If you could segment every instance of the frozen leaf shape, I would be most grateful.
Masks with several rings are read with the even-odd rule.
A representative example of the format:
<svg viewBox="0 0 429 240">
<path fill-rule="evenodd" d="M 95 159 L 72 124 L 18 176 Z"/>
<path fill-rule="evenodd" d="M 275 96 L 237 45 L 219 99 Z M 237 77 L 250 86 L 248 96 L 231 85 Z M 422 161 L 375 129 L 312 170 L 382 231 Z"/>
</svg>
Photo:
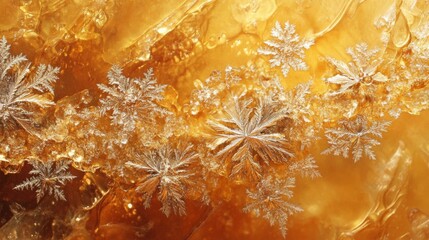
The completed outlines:
<svg viewBox="0 0 429 240">
<path fill-rule="evenodd" d="M 341 155 L 345 158 L 348 158 L 351 153 L 355 162 L 361 159 L 364 154 L 371 159 L 375 160 L 375 155 L 372 147 L 381 144 L 376 140 L 372 138 L 377 137 L 382 137 L 382 132 L 385 132 L 390 123 L 391 122 L 374 122 L 369 126 L 367 118 L 362 115 L 358 115 L 354 120 L 344 119 L 339 121 L 339 127 L 335 128 L 326 129 L 326 136 L 330 145 L 330 147 L 322 152 L 322 154 L 328 154 Z"/>
<path fill-rule="evenodd" d="M 56 200 L 61 200 L 66 201 L 66 199 L 62 188 L 68 181 L 72 181 L 76 176 L 75 176 L 68 172 L 69 163 L 66 161 L 52 161 L 44 162 L 38 161 L 34 161 L 30 164 L 34 167 L 29 173 L 34 176 L 27 179 L 22 183 L 13 188 L 17 190 L 36 189 L 38 203 L 46 194 L 53 195 Z"/>
<path fill-rule="evenodd" d="M 189 178 L 194 174 L 190 172 L 189 166 L 197 159 L 198 155 L 192 151 L 192 145 L 190 145 L 184 150 L 174 149 L 170 146 L 167 145 L 157 150 L 150 151 L 140 156 L 134 161 L 130 161 L 126 162 L 126 166 L 130 167 L 142 172 L 143 178 L 139 180 L 139 185 L 136 190 L 143 193 L 144 205 L 146 208 L 150 207 L 153 194 L 158 190 L 158 199 L 162 204 L 161 211 L 167 216 L 169 216 L 172 210 L 175 214 L 181 215 L 185 215 L 185 203 L 184 199 L 187 186 L 192 185 L 192 183 Z"/>
<path fill-rule="evenodd" d="M 118 66 L 113 66 L 108 74 L 109 85 L 98 84 L 98 86 L 107 96 L 100 100 L 101 104 L 102 114 L 106 113 L 107 111 L 111 111 L 110 117 L 112 125 L 121 127 L 123 131 L 128 132 L 135 130 L 137 122 L 141 121 L 147 124 L 151 125 L 155 124 L 156 116 L 161 116 L 167 114 L 167 110 L 159 106 L 158 104 L 163 98 L 163 92 L 166 86 L 157 83 L 151 68 L 145 73 L 143 78 L 127 78 L 122 73 L 122 69 Z"/>
<path fill-rule="evenodd" d="M 272 57 L 269 61 L 272 67 L 280 67 L 282 72 L 285 77 L 287 76 L 291 68 L 296 71 L 307 70 L 308 68 L 307 64 L 304 61 L 305 55 L 304 50 L 309 48 L 314 44 L 313 40 L 309 40 L 301 39 L 299 35 L 297 34 L 295 29 L 295 25 L 288 22 L 284 23 L 284 27 L 277 21 L 274 27 L 271 32 L 271 36 L 275 39 L 265 41 L 265 46 L 258 49 L 258 54 L 270 56 Z"/>
<path fill-rule="evenodd" d="M 0 42 L 0 127 L 3 129 L 12 129 L 19 125 L 27 131 L 31 132 L 32 117 L 37 113 L 36 108 L 45 108 L 55 103 L 48 98 L 43 93 L 54 93 L 53 85 L 58 78 L 59 68 L 44 65 L 40 65 L 32 78 L 29 76 L 30 70 L 30 63 L 26 63 L 28 59 L 23 55 L 14 56 L 10 54 L 10 48 L 4 36 Z"/>
<path fill-rule="evenodd" d="M 234 97 L 234 107 L 231 109 L 225 109 L 226 113 L 226 118 L 218 119 L 215 121 L 209 121 L 209 125 L 215 131 L 214 142 L 209 146 L 213 149 L 219 148 L 216 157 L 232 161 L 232 171 L 231 175 L 243 174 L 252 178 L 260 178 L 261 166 L 258 160 L 255 156 L 257 156 L 267 164 L 271 162 L 278 163 L 286 162 L 288 158 L 293 155 L 286 149 L 286 141 L 283 134 L 276 132 L 270 132 L 269 128 L 274 125 L 281 119 L 284 118 L 284 112 L 276 110 L 266 99 L 260 99 L 255 107 L 251 107 L 252 100 L 241 100 Z"/>
<path fill-rule="evenodd" d="M 287 230 L 286 224 L 289 216 L 296 213 L 304 211 L 300 207 L 288 201 L 293 197 L 292 187 L 293 189 L 295 186 L 295 178 L 291 177 L 280 179 L 272 179 L 271 177 L 267 177 L 259 182 L 256 187 L 256 191 L 247 190 L 247 194 L 251 201 L 251 202 L 244 207 L 243 211 L 247 213 L 250 212 L 254 213 L 257 217 L 261 216 L 267 220 L 272 226 L 276 224 L 278 225 L 283 236 L 285 237 Z"/>
<path fill-rule="evenodd" d="M 377 70 L 382 62 L 382 58 L 375 58 L 380 49 L 368 49 L 368 45 L 365 43 L 361 43 L 352 48 L 347 49 L 347 53 L 352 57 L 352 62 L 346 63 L 330 57 L 327 57 L 327 61 L 334 66 L 339 72 L 339 74 L 325 79 L 326 82 L 339 85 L 339 89 L 333 92 L 333 95 L 342 94 L 354 88 L 359 88 L 361 85 L 366 86 L 368 94 L 373 90 L 374 84 L 379 83 L 386 82 L 389 78 Z"/>
</svg>

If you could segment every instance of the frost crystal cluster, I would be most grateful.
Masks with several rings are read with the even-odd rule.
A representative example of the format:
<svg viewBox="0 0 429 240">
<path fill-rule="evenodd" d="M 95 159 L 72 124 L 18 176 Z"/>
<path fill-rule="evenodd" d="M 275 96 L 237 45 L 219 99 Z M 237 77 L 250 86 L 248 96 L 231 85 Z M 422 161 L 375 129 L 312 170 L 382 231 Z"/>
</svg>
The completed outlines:
<svg viewBox="0 0 429 240">
<path fill-rule="evenodd" d="M 16 127 L 21 127 L 30 132 L 32 131 L 34 119 L 35 115 L 39 113 L 41 109 L 47 108 L 55 103 L 50 98 L 46 96 L 45 92 L 54 94 L 54 89 L 53 85 L 58 77 L 59 68 L 55 68 L 48 65 L 40 65 L 32 76 L 29 75 L 31 65 L 27 62 L 27 58 L 23 55 L 19 55 L 15 56 L 10 53 L 10 46 L 7 42 L 4 36 L 0 42 L 0 126 L 2 130 L 7 129 L 12 129 Z"/>
<path fill-rule="evenodd" d="M 427 195 L 421 191 L 429 186 L 418 179 L 427 176 L 429 153 L 427 114 L 429 107 L 429 17 L 425 1 L 347 1 L 333 4 L 334 1 L 279 1 L 263 0 L 241 1 L 164 1 L 144 5 L 132 0 L 62 1 L 11 1 L 2 4 L 0 54 L 0 239 L 261 239 L 273 227 L 269 237 L 298 239 L 428 239 Z M 375 20 L 369 24 L 361 17 L 352 21 L 363 12 Z M 382 15 L 370 5 L 384 10 Z"/>
<path fill-rule="evenodd" d="M 33 176 L 25 180 L 20 184 L 13 189 L 22 190 L 28 189 L 31 190 L 36 189 L 38 203 L 46 194 L 53 195 L 56 200 L 61 200 L 66 201 L 64 193 L 61 187 L 65 185 L 67 181 L 72 181 L 76 177 L 67 171 L 70 165 L 65 161 L 59 161 L 55 162 L 51 161 L 47 162 L 33 161 L 32 165 L 33 169 L 29 173 Z"/>
<path fill-rule="evenodd" d="M 269 61 L 272 67 L 280 67 L 282 72 L 285 77 L 287 76 L 291 68 L 296 71 L 308 70 L 308 66 L 304 60 L 305 56 L 304 50 L 309 48 L 315 43 L 311 40 L 302 40 L 296 32 L 295 26 L 287 21 L 284 25 L 284 27 L 277 21 L 274 28 L 271 30 L 271 35 L 275 40 L 268 40 L 264 42 L 266 45 L 258 49 L 258 53 L 262 55 L 266 55 L 271 57 Z"/>
</svg>

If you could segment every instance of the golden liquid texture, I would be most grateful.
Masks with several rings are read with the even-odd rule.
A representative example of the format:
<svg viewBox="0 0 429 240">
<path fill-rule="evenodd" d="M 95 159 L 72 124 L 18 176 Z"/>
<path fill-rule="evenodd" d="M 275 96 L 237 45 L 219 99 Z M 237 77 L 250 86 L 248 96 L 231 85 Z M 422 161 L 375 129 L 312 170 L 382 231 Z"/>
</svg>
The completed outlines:
<svg viewBox="0 0 429 240">
<path fill-rule="evenodd" d="M 193 239 L 368 239 L 429 240 L 429 71 L 429 4 L 426 0 L 143 0 L 0 0 L 0 70 L 0 239 Z"/>
</svg>

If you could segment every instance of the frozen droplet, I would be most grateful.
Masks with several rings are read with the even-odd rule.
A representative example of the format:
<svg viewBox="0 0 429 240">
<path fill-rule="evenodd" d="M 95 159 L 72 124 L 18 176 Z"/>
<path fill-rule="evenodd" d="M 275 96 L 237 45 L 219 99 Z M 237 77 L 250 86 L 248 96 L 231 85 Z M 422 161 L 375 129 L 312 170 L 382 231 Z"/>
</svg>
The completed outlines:
<svg viewBox="0 0 429 240">
<path fill-rule="evenodd" d="M 404 15 L 403 15 L 401 11 L 398 16 L 394 26 L 392 30 L 392 40 L 395 46 L 399 48 L 401 48 L 405 46 L 410 40 L 410 36 L 409 27 L 406 19 Z"/>
</svg>

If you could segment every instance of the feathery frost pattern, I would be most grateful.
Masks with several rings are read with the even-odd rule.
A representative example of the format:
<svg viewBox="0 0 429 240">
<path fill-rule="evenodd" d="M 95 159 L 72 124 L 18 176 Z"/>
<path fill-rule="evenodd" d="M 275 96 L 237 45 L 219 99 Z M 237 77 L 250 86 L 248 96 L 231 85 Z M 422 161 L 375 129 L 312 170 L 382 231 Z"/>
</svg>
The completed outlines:
<svg viewBox="0 0 429 240">
<path fill-rule="evenodd" d="M 20 126 L 29 132 L 32 132 L 32 121 L 39 112 L 38 109 L 42 109 L 54 104 L 44 93 L 54 94 L 53 85 L 58 78 L 59 68 L 44 65 L 40 65 L 33 76 L 29 76 L 30 70 L 30 63 L 27 63 L 27 58 L 22 54 L 15 56 L 11 55 L 10 50 L 10 46 L 4 37 L 0 42 L 0 129 L 13 129 L 18 126 Z"/>
<path fill-rule="evenodd" d="M 321 175 L 318 169 L 318 167 L 315 160 L 313 156 L 309 155 L 304 158 L 304 159 L 300 161 L 296 161 L 292 164 L 289 167 L 289 172 L 292 173 L 297 173 L 303 177 L 306 178 L 312 178 L 310 179 L 321 177 Z"/>
<path fill-rule="evenodd" d="M 34 176 L 32 176 L 20 184 L 13 189 L 19 190 L 36 189 L 37 199 L 38 203 L 45 195 L 53 195 L 56 200 L 61 200 L 66 201 L 66 199 L 62 188 L 67 182 L 71 181 L 76 177 L 67 171 L 69 167 L 69 163 L 63 160 L 61 161 L 53 161 L 43 162 L 37 160 L 30 162 L 33 168 L 29 173 Z"/>
<path fill-rule="evenodd" d="M 163 100 L 163 92 L 166 86 L 164 85 L 158 84 L 153 74 L 153 70 L 151 68 L 145 73 L 143 78 L 127 78 L 122 73 L 122 69 L 118 66 L 113 66 L 108 74 L 109 85 L 98 84 L 98 86 L 107 96 L 100 100 L 102 113 L 111 112 L 110 117 L 112 125 L 121 127 L 123 134 L 121 142 L 126 143 L 128 139 L 128 134 L 136 129 L 137 122 L 143 122 L 145 126 L 149 124 L 145 129 L 148 130 L 154 125 L 157 117 L 166 115 L 169 112 L 157 104 Z"/>
<path fill-rule="evenodd" d="M 345 158 L 349 158 L 350 152 L 355 162 L 361 159 L 364 155 L 374 160 L 376 158 L 372 147 L 380 144 L 380 142 L 372 138 L 375 137 L 382 138 L 382 132 L 386 132 L 390 122 L 378 122 L 376 121 L 369 124 L 368 120 L 364 115 L 359 115 L 353 120 L 344 119 L 339 121 L 339 127 L 335 128 L 326 129 L 326 136 L 330 145 L 329 148 L 322 152 L 322 154 L 328 154 L 341 155 Z"/>
<path fill-rule="evenodd" d="M 158 199 L 162 204 L 161 211 L 168 217 L 172 211 L 176 214 L 181 215 L 185 215 L 185 203 L 184 199 L 186 194 L 186 188 L 192 184 L 189 178 L 193 175 L 189 168 L 192 163 L 196 161 L 198 157 L 197 154 L 192 151 L 192 145 L 189 146 L 183 150 L 175 149 L 170 146 L 165 146 L 157 150 L 149 151 L 138 157 L 133 161 L 129 161 L 125 163 L 125 165 L 136 170 L 144 175 L 139 181 L 139 184 L 135 191 L 143 193 L 144 205 L 147 209 L 149 207 L 154 193 L 158 191 Z"/>
<path fill-rule="evenodd" d="M 15 190 L 34 190 L 40 207 L 52 199 L 66 201 L 66 192 L 78 184 L 67 184 L 77 178 L 72 173 L 79 171 L 83 176 L 79 190 L 93 186 L 100 187 L 96 201 L 89 203 L 92 207 L 103 201 L 120 206 L 125 203 L 130 219 L 142 219 L 142 215 L 154 213 L 135 206 L 140 205 L 146 208 L 159 204 L 162 214 L 175 220 L 186 214 L 186 202 L 197 200 L 208 205 L 202 220 L 220 216 L 214 211 L 217 206 L 237 206 L 246 213 L 262 218 L 279 228 L 285 238 L 289 216 L 305 210 L 293 201 L 295 183 L 302 178 L 314 179 L 322 176 L 313 156 L 319 156 L 318 148 L 314 146 L 322 136 L 327 138 L 328 147 L 322 153 L 352 159 L 355 163 L 362 159 L 376 159 L 375 147 L 381 143 L 382 133 L 387 131 L 390 117 L 398 118 L 401 112 L 417 114 L 429 107 L 429 52 L 427 48 L 428 24 L 419 34 L 411 24 L 403 43 L 389 30 L 401 22 L 395 19 L 397 8 L 392 8 L 388 24 L 380 23 L 379 28 L 384 28 L 383 44 L 372 49 L 373 42 L 355 44 L 345 50 L 346 60 L 317 55 L 319 51 L 308 51 L 315 41 L 299 34 L 294 24 L 276 22 L 269 37 L 263 42 L 258 40 L 263 20 L 240 22 L 234 12 L 234 19 L 241 23 L 250 40 L 226 34 L 220 40 L 193 30 L 194 20 L 199 20 L 193 10 L 186 15 L 195 17 L 190 21 L 185 19 L 179 25 L 156 37 L 147 59 L 132 59 L 139 51 L 128 54 L 129 58 L 123 60 L 125 71 L 159 65 L 155 72 L 167 71 L 159 76 L 160 82 L 170 82 L 171 86 L 160 84 L 150 67 L 140 78 L 127 77 L 121 66 L 112 66 L 108 72 L 106 84 L 98 84 L 98 95 L 87 89 L 54 102 L 52 99 L 59 69 L 48 65 L 32 67 L 24 55 L 12 55 L 5 37 L 0 42 L 0 168 L 8 173 L 19 170 L 19 165 L 26 161 L 33 166 L 28 178 L 15 186 Z M 384 167 L 380 172 L 378 199 L 363 220 L 354 227 L 344 230 L 343 235 L 349 237 L 372 225 L 379 229 L 394 214 L 403 196 L 411 160 L 393 157 L 389 162 L 380 161 Z M 209 69 L 209 63 L 218 63 L 225 46 L 230 51 L 237 50 L 238 61 L 224 62 L 227 67 L 223 70 Z M 61 63 L 67 66 L 65 87 L 78 72 L 73 54 L 63 54 L 73 61 Z M 315 68 L 300 75 L 315 79 L 289 79 L 291 72 L 308 70 L 310 65 Z M 116 196 L 132 193 L 137 195 L 126 199 L 103 197 L 111 193 Z M 134 49 L 133 43 L 129 48 L 120 50 L 116 56 L 126 56 L 125 52 Z M 400 157 L 408 155 L 401 145 L 396 155 Z M 330 25 L 314 36 L 319 37 L 336 25 Z M 84 48 L 97 41 L 88 41 L 78 47 Z M 246 60 L 246 65 L 230 66 L 242 60 Z M 94 178 L 99 174 L 103 179 L 104 186 Z M 329 51 L 329 47 L 322 42 L 320 50 Z M 311 63 L 305 62 L 307 53 L 311 53 Z M 246 11 L 250 9 L 245 3 L 238 8 Z M 331 230 L 341 234 L 341 230 L 335 228 Z M 189 143 L 182 147 L 183 138 Z M 135 44 L 141 45 L 142 41 L 136 40 Z M 190 89 L 191 80 L 195 89 Z M 213 70 L 209 76 L 204 75 Z"/>
<path fill-rule="evenodd" d="M 245 206 L 244 212 L 253 212 L 257 217 L 261 216 L 271 223 L 271 225 L 278 225 L 284 238 L 286 235 L 287 229 L 286 225 L 289 216 L 304 210 L 298 206 L 288 201 L 293 197 L 293 192 L 292 190 L 295 186 L 295 178 L 291 177 L 280 179 L 274 179 L 271 177 L 267 177 L 266 179 L 262 179 L 257 185 L 255 191 L 247 190 L 247 196 L 251 199 L 250 203 Z"/>
<path fill-rule="evenodd" d="M 389 78 L 377 70 L 382 62 L 382 58 L 376 56 L 380 49 L 369 49 L 367 43 L 361 43 L 352 48 L 347 49 L 347 53 L 352 57 L 352 62 L 346 63 L 330 57 L 327 57 L 327 61 L 334 66 L 340 73 L 325 80 L 326 82 L 339 85 L 339 89 L 332 92 L 334 95 L 347 93 L 349 91 L 353 89 L 358 89 L 366 95 L 373 94 L 375 90 L 375 84 L 386 82 Z"/>
<path fill-rule="evenodd" d="M 314 44 L 313 40 L 309 40 L 301 39 L 299 35 L 297 34 L 295 29 L 295 25 L 288 22 L 284 23 L 284 27 L 277 21 L 274 27 L 271 32 L 271 36 L 275 39 L 271 40 L 268 40 L 264 42 L 266 46 L 264 46 L 258 49 L 258 53 L 262 55 L 266 55 L 271 57 L 269 61 L 272 67 L 280 67 L 282 72 L 285 77 L 287 76 L 291 68 L 296 71 L 307 70 L 308 66 L 303 59 L 305 58 L 305 54 L 304 50 L 310 48 Z"/>
<path fill-rule="evenodd" d="M 210 145 L 212 149 L 218 149 L 216 156 L 232 162 L 232 168 L 231 175 L 241 174 L 255 178 L 261 177 L 261 159 L 266 165 L 271 162 L 278 163 L 286 162 L 292 155 L 286 148 L 286 140 L 283 134 L 276 132 L 270 132 L 269 128 L 276 124 L 276 122 L 285 117 L 284 111 L 278 111 L 265 99 L 259 99 L 255 107 L 251 106 L 252 100 L 242 101 L 235 97 L 233 109 L 225 108 L 226 117 L 209 122 L 210 127 L 216 132 L 213 143 Z"/>
</svg>

